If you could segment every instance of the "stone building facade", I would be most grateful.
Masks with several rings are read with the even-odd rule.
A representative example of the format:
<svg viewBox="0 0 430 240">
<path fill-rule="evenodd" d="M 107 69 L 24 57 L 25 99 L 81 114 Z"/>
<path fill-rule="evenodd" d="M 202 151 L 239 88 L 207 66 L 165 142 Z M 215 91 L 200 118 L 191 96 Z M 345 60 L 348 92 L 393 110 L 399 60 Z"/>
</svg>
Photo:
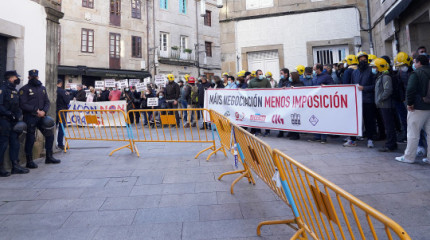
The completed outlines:
<svg viewBox="0 0 430 240">
<path fill-rule="evenodd" d="M 220 12 L 222 70 L 233 74 L 240 70 L 254 70 L 259 69 L 272 72 L 276 78 L 279 74 L 279 69 L 285 67 L 293 69 L 298 65 L 312 66 L 316 61 L 324 64 L 340 62 L 347 54 L 354 54 L 361 50 L 370 51 L 366 0 L 291 0 L 287 1 L 279 0 L 223 0 L 223 7 Z"/>
<path fill-rule="evenodd" d="M 49 115 L 55 118 L 55 111 L 56 89 L 57 78 L 58 48 L 59 44 L 58 39 L 59 21 L 63 16 L 60 6 L 60 1 L 56 0 L 14 0 L 2 5 L 0 11 L 0 80 L 3 80 L 3 75 L 5 71 L 15 69 L 21 76 L 22 81 L 18 89 L 28 82 L 28 71 L 32 69 L 38 69 L 41 82 L 45 85 L 51 104 Z M 43 141 L 38 140 L 35 145 L 34 150 L 34 157 L 40 157 L 43 147 Z M 21 144 L 25 140 L 21 138 Z M 40 138 L 41 134 L 37 136 Z"/>
<path fill-rule="evenodd" d="M 148 23 L 146 16 L 146 9 L 139 0 L 114 0 L 110 1 L 92 0 L 62 0 L 62 9 L 65 15 L 61 22 L 61 44 L 59 56 L 60 60 L 59 73 L 60 77 L 64 77 L 67 83 L 82 83 L 88 86 L 94 86 L 94 81 L 98 80 L 115 78 L 118 79 L 140 79 L 150 76 L 146 69 L 147 55 Z"/>
<path fill-rule="evenodd" d="M 387 55 L 392 58 L 396 56 L 398 52 L 402 51 L 411 54 L 416 51 L 419 46 L 426 46 L 428 50 L 430 47 L 430 1 L 424 0 L 385 0 L 383 1 L 371 1 L 370 8 L 372 27 L 372 31 L 375 47 L 375 52 L 378 56 Z"/>
</svg>

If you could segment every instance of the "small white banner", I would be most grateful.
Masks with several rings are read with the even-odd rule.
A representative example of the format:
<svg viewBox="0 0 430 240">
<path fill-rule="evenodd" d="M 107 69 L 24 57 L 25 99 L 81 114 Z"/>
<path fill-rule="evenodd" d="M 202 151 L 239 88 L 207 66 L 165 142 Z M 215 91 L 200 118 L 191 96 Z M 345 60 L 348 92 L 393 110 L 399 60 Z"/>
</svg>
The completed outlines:
<svg viewBox="0 0 430 240">
<path fill-rule="evenodd" d="M 136 86 L 136 91 L 139 92 L 145 91 L 147 88 L 146 84 L 144 83 L 138 83 Z"/>
<path fill-rule="evenodd" d="M 163 86 L 163 88 L 166 84 L 166 80 L 167 82 L 165 75 L 155 75 L 155 79 L 154 77 L 155 81 L 154 79 L 156 85 L 161 86 Z"/>
<path fill-rule="evenodd" d="M 301 87 L 281 89 L 245 89 L 241 90 L 233 89 L 208 89 L 205 93 L 205 108 L 214 110 L 227 117 L 234 123 L 246 127 L 271 129 L 298 132 L 354 136 L 362 136 L 362 92 L 358 90 L 357 85 L 331 85 L 329 86 L 321 86 Z"/>
<path fill-rule="evenodd" d="M 129 87 L 128 80 L 126 79 L 122 79 L 124 80 L 120 80 L 116 83 L 118 83 L 118 87 L 122 89 L 125 88 Z"/>
<path fill-rule="evenodd" d="M 95 81 L 95 89 L 101 89 L 105 87 L 105 85 L 104 81 Z"/>
<path fill-rule="evenodd" d="M 140 79 L 129 79 L 129 85 L 130 87 L 135 86 L 137 86 L 138 83 L 140 83 Z"/>
<path fill-rule="evenodd" d="M 104 81 L 105 85 L 103 85 L 107 88 L 115 88 L 116 86 L 116 84 L 115 79 L 105 79 Z"/>
<path fill-rule="evenodd" d="M 152 107 L 154 107 L 158 106 L 158 100 L 160 99 L 156 98 L 148 98 L 147 102 L 147 106 Z"/>
</svg>

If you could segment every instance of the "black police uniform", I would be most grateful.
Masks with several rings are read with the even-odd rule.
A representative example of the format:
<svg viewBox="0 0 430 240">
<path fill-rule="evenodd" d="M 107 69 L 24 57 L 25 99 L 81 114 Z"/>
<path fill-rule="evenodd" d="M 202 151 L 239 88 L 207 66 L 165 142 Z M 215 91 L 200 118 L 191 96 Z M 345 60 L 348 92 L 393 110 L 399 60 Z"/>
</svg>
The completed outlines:
<svg viewBox="0 0 430 240">
<path fill-rule="evenodd" d="M 8 144 L 9 144 L 9 157 L 12 164 L 12 174 L 19 174 L 28 173 L 29 170 L 20 166 L 18 158 L 20 145 L 19 142 L 19 137 L 18 133 L 13 130 L 13 128 L 22 116 L 21 108 L 20 110 L 19 105 L 19 98 L 18 93 L 16 89 L 16 85 L 6 80 L 3 84 L 0 89 L 0 177 L 6 177 L 10 175 L 9 172 L 6 172 L 3 167 L 4 157 Z M 8 76 L 18 76 L 16 73 Z"/>
<path fill-rule="evenodd" d="M 27 161 L 27 168 L 37 168 L 37 165 L 33 161 L 32 155 L 35 138 L 36 127 L 40 130 L 45 137 L 46 158 L 45 163 L 57 163 L 61 162 L 53 157 L 53 150 L 54 132 L 51 130 L 44 130 L 41 118 L 37 116 L 37 110 L 41 110 L 47 113 L 50 107 L 50 102 L 45 88 L 37 78 L 38 74 L 37 70 L 30 70 L 29 73 L 30 79 L 27 85 L 23 86 L 19 91 L 20 97 L 20 106 L 23 112 L 24 121 L 27 125 L 27 132 L 25 146 L 25 150 Z"/>
<path fill-rule="evenodd" d="M 56 113 L 56 121 L 57 125 L 60 123 L 58 113 L 61 110 L 68 110 L 70 101 L 70 94 L 62 88 L 61 87 L 57 87 L 57 92 Z M 64 135 L 64 131 L 62 127 L 59 125 L 58 131 L 57 142 L 59 148 L 64 149 L 63 139 Z M 67 119 L 67 114 L 66 112 L 61 114 L 61 119 L 64 127 L 66 123 Z"/>
</svg>

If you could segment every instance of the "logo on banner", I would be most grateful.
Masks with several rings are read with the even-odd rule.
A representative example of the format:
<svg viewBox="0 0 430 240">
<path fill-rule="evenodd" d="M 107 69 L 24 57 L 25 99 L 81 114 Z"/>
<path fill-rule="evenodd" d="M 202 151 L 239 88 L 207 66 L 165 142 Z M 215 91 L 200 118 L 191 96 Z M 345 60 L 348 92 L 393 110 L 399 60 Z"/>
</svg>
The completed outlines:
<svg viewBox="0 0 430 240">
<path fill-rule="evenodd" d="M 282 115 L 273 115 L 272 118 L 272 123 L 277 124 L 284 124 L 284 119 L 280 116 Z"/>
<path fill-rule="evenodd" d="M 265 122 L 266 116 L 267 115 L 256 114 L 255 115 L 251 115 L 250 117 L 250 121 L 253 122 Z"/>
<path fill-rule="evenodd" d="M 316 116 L 312 115 L 309 120 L 310 123 L 314 126 L 316 126 L 319 121 L 319 120 Z"/>
<path fill-rule="evenodd" d="M 243 121 L 245 117 L 245 114 L 243 113 L 236 112 L 235 115 L 236 121 Z"/>
<path fill-rule="evenodd" d="M 301 115 L 296 113 L 292 114 L 291 115 L 291 124 L 294 125 L 301 125 Z"/>
<path fill-rule="evenodd" d="M 224 116 L 229 117 L 230 116 L 230 112 L 228 111 L 227 110 L 224 114 Z"/>
</svg>

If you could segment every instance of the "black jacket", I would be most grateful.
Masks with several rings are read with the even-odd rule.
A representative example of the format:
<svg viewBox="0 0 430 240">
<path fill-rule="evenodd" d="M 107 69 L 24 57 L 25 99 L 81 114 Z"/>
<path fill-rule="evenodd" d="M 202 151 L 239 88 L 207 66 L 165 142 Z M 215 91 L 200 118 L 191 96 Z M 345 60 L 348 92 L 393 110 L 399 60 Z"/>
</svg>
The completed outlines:
<svg viewBox="0 0 430 240">
<path fill-rule="evenodd" d="M 5 81 L 1 87 L 0 90 L 0 115 L 6 117 L 10 117 L 8 116 L 14 115 L 17 120 L 21 118 L 22 114 L 22 112 L 19 106 L 19 99 L 18 92 L 15 87 L 15 85 L 7 81 Z"/>
<path fill-rule="evenodd" d="M 166 100 L 178 100 L 180 96 L 180 89 L 179 85 L 175 82 L 170 82 L 166 85 L 165 96 Z"/>
<path fill-rule="evenodd" d="M 204 83 L 202 83 L 198 85 L 198 102 L 199 106 L 204 106 L 204 95 L 206 90 L 211 87 L 211 84 L 208 82 Z"/>
<path fill-rule="evenodd" d="M 67 110 L 69 107 L 70 100 L 70 96 L 68 92 L 66 92 L 63 88 L 57 87 L 57 93 L 56 110 L 57 114 L 59 110 Z"/>
<path fill-rule="evenodd" d="M 35 79 L 31 79 L 28 83 L 20 89 L 19 93 L 20 97 L 19 100 L 19 104 L 24 114 L 28 114 L 37 115 L 37 110 L 41 110 L 47 113 L 50 107 L 50 102 L 47 94 L 46 89 L 39 80 Z"/>
<path fill-rule="evenodd" d="M 76 98 L 76 101 L 86 102 L 86 94 L 85 90 L 82 89 L 78 91 L 75 98 Z"/>
<path fill-rule="evenodd" d="M 109 101 L 109 92 L 110 94 L 109 90 L 105 90 L 103 91 L 102 91 L 99 98 L 98 97 L 98 101 Z"/>
</svg>

